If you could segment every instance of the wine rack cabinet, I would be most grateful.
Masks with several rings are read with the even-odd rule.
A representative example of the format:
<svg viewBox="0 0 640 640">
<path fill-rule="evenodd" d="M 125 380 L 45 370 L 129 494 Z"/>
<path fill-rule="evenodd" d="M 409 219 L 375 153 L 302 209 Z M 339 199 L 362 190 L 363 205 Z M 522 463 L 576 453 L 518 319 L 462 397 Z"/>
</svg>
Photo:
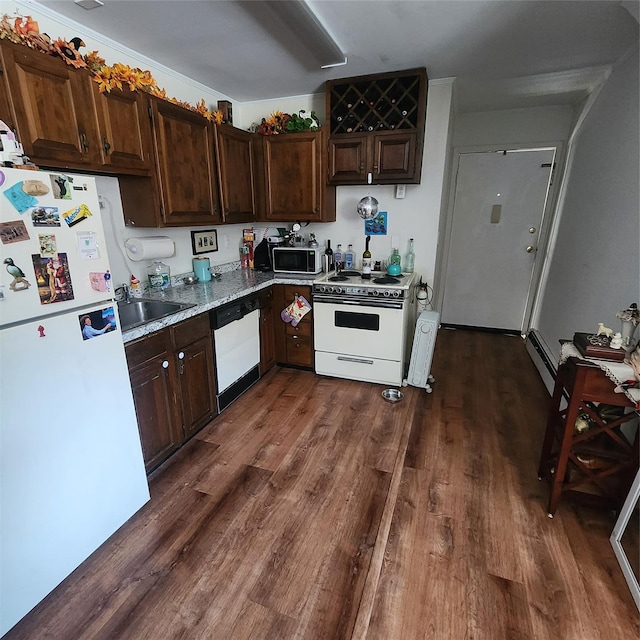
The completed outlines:
<svg viewBox="0 0 640 640">
<path fill-rule="evenodd" d="M 424 68 L 334 80 L 326 82 L 326 110 L 329 128 L 329 184 L 358 184 L 419 183 L 426 112 L 427 76 Z"/>
</svg>

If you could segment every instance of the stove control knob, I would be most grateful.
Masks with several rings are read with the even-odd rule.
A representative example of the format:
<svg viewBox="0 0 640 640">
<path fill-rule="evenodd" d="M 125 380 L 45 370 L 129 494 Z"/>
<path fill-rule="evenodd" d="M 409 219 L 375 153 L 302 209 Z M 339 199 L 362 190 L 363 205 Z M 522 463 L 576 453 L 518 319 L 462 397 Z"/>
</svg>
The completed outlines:
<svg viewBox="0 0 640 640">
<path fill-rule="evenodd" d="M 388 297 L 390 296 L 390 292 L 388 290 L 384 290 L 386 291 L 383 291 L 383 295 L 384 297 Z"/>
<path fill-rule="evenodd" d="M 320 293 L 324 293 L 326 289 L 324 285 L 318 285 L 316 290 Z"/>
<path fill-rule="evenodd" d="M 375 289 L 371 292 L 371 295 L 377 297 L 379 295 L 379 291 Z"/>
<path fill-rule="evenodd" d="M 336 293 L 341 294 L 343 291 L 342 287 L 336 287 L 335 290 Z"/>
<path fill-rule="evenodd" d="M 328 288 L 327 286 L 327 292 L 330 293 L 334 293 L 335 290 L 333 286 L 329 286 Z"/>
<path fill-rule="evenodd" d="M 396 290 L 392 292 L 392 296 L 397 298 L 398 297 L 399 297 L 401 292 L 398 290 Z"/>
</svg>

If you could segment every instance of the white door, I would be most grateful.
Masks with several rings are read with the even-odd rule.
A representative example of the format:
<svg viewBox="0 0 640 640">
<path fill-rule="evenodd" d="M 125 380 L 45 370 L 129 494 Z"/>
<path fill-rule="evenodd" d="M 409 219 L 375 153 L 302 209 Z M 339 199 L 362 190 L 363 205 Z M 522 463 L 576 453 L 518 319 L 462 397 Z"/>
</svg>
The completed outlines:
<svg viewBox="0 0 640 640">
<path fill-rule="evenodd" d="M 538 239 L 547 197 L 555 149 L 539 149 L 518 151 L 470 153 L 460 154 L 456 185 L 443 295 L 442 322 L 448 324 L 522 331 L 531 286 Z"/>
</svg>

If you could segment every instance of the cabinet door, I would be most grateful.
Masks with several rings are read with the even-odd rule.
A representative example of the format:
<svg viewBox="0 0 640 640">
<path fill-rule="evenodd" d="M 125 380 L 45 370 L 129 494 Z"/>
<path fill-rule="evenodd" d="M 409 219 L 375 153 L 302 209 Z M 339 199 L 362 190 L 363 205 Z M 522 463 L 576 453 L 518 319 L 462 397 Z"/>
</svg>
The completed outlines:
<svg viewBox="0 0 640 640">
<path fill-rule="evenodd" d="M 129 371 L 130 378 L 146 470 L 150 471 L 157 466 L 181 445 L 181 435 L 175 425 L 175 415 L 171 379 L 172 367 L 171 358 L 166 352 Z"/>
<path fill-rule="evenodd" d="M 217 184 L 215 172 L 212 134 L 212 125 L 200 115 L 166 101 L 152 99 L 153 127 L 161 192 L 163 224 L 167 226 L 180 226 L 216 224 L 221 222 L 217 192 Z"/>
<path fill-rule="evenodd" d="M 254 222 L 257 218 L 257 169 L 255 148 L 260 142 L 256 134 L 241 130 L 228 125 L 219 125 L 215 127 L 218 168 L 221 202 L 222 218 L 225 223 L 235 223 Z"/>
<path fill-rule="evenodd" d="M 175 353 L 180 389 L 182 413 L 182 428 L 184 432 L 184 438 L 188 438 L 211 420 L 216 415 L 215 390 L 215 381 L 213 369 L 213 354 L 211 336 L 206 336 Z"/>
<path fill-rule="evenodd" d="M 23 46 L 4 43 L 3 56 L 19 137 L 25 152 L 35 163 L 56 167 L 100 165 L 100 151 L 98 147 L 98 134 L 89 75 L 87 71 L 73 69 L 60 60 Z"/>
<path fill-rule="evenodd" d="M 137 92 L 113 90 L 107 93 L 99 93 L 96 82 L 92 82 L 100 132 L 100 145 L 102 164 L 115 170 L 148 174 L 152 166 L 152 151 L 151 128 L 148 99 L 146 95 Z"/>
<path fill-rule="evenodd" d="M 322 136 L 320 131 L 305 133 L 264 136 L 264 152 L 266 191 L 266 219 L 274 221 L 294 221 L 298 220 L 319 222 L 331 219 L 329 198 L 324 199 L 326 177 L 323 169 Z M 335 202 L 333 202 L 333 218 L 335 221 Z M 323 215 L 323 206 L 330 212 Z"/>
<path fill-rule="evenodd" d="M 419 182 L 420 176 L 420 167 L 416 167 L 416 149 L 418 137 L 418 133 L 414 131 L 406 131 L 401 133 L 386 134 L 378 134 L 373 137 L 373 179 L 375 183 L 404 183 Z"/>
<path fill-rule="evenodd" d="M 344 136 L 330 139 L 328 147 L 328 181 L 333 184 L 367 184 L 367 160 L 368 136 L 362 135 Z"/>
</svg>

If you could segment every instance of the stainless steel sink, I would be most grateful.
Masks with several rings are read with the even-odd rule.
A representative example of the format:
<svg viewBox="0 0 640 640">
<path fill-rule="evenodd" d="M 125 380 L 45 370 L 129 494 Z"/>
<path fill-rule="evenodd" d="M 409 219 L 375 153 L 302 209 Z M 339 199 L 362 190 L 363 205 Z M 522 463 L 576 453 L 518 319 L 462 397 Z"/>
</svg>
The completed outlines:
<svg viewBox="0 0 640 640">
<path fill-rule="evenodd" d="M 166 317 L 184 309 L 196 306 L 191 304 L 144 299 L 134 299 L 127 302 L 118 302 L 118 310 L 120 319 L 121 327 L 123 331 Z"/>
</svg>

